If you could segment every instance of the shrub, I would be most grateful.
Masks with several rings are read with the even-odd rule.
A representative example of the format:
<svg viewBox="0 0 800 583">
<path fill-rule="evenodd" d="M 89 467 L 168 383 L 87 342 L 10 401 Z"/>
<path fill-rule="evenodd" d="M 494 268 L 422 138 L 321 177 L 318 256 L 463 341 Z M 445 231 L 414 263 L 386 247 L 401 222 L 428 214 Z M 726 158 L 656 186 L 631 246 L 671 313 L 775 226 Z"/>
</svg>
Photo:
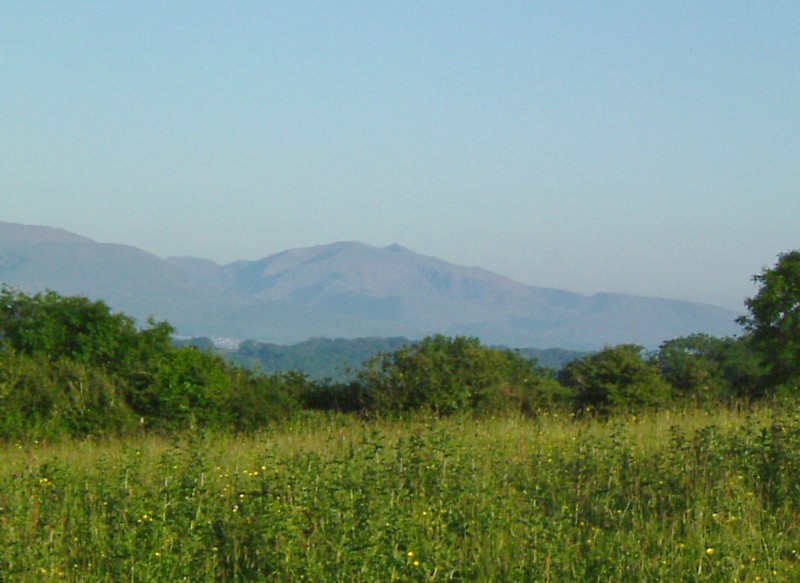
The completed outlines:
<svg viewBox="0 0 800 583">
<path fill-rule="evenodd" d="M 672 398 L 669 384 L 664 380 L 656 366 L 646 361 L 642 356 L 643 347 L 631 344 L 624 344 L 613 347 L 608 347 L 601 351 L 570 363 L 559 373 L 559 378 L 566 386 L 574 388 L 577 392 L 577 405 L 583 409 L 592 409 L 602 413 L 609 413 L 613 411 L 629 411 L 666 404 Z"/>
<path fill-rule="evenodd" d="M 475 338 L 459 337 L 453 338 L 437 335 L 425 339 L 418 344 L 405 346 L 390 354 L 381 354 L 369 361 L 361 373 L 354 388 L 358 391 L 365 408 L 382 413 L 424 409 L 428 409 L 437 415 L 447 415 L 462 411 L 489 412 L 511 409 L 532 411 L 545 402 L 558 401 L 564 397 L 563 392 L 554 379 L 547 379 L 536 364 L 513 352 L 485 347 Z"/>
<path fill-rule="evenodd" d="M 0 438 L 7 439 L 59 438 L 65 436 L 77 436 L 121 434 L 131 431 L 136 425 L 136 417 L 128 406 L 115 381 L 101 370 L 67 359 L 54 361 L 39 355 L 18 354 L 7 350 L 0 353 Z"/>
</svg>

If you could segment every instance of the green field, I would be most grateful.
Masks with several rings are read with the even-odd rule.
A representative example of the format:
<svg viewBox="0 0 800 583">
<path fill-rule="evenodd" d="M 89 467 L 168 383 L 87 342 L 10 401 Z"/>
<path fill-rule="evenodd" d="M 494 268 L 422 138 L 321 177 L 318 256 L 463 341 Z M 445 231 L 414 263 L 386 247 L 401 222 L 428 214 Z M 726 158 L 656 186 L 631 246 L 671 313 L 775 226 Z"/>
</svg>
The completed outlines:
<svg viewBox="0 0 800 583">
<path fill-rule="evenodd" d="M 418 415 L 401 421 L 364 421 L 355 416 L 307 414 L 278 429 L 245 437 L 187 433 L 173 439 L 147 435 L 123 439 L 4 445 L 0 457 L 0 581 L 593 581 L 800 581 L 800 407 L 772 404 L 752 410 L 684 410 L 598 420 L 559 416 L 429 419 Z"/>
</svg>

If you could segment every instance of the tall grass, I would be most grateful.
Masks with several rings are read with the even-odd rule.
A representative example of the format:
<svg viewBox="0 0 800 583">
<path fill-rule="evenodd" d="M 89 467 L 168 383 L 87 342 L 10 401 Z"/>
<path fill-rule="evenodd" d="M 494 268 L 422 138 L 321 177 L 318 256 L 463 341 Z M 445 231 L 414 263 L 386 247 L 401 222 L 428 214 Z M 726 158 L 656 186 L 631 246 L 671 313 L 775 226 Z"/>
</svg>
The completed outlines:
<svg viewBox="0 0 800 583">
<path fill-rule="evenodd" d="M 355 417 L 307 415 L 284 429 L 248 436 L 186 434 L 177 440 L 143 436 L 125 441 L 89 441 L 59 444 L 7 445 L 0 454 L 0 581 L 199 581 L 716 581 L 799 580 L 800 410 L 775 406 L 752 410 L 691 410 L 597 420 L 548 415 L 532 419 L 510 416 L 479 421 L 468 417 L 439 420 L 416 417 L 401 421 L 362 422 Z"/>
</svg>

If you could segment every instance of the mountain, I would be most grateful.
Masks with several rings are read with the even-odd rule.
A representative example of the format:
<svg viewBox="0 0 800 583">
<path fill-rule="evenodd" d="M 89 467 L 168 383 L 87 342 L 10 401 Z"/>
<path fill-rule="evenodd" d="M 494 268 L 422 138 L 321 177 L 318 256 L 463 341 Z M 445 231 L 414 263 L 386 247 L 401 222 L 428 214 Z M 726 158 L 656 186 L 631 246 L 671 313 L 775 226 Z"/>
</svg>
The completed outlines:
<svg viewBox="0 0 800 583">
<path fill-rule="evenodd" d="M 151 316 L 170 321 L 182 335 L 264 339 L 279 342 L 293 342 L 317 335 L 339 335 L 349 330 L 360 330 L 357 322 L 297 305 L 251 299 L 226 292 L 214 286 L 213 282 L 204 283 L 198 276 L 152 254 L 130 246 L 97 242 L 56 229 L 26 226 L 0 222 L 0 282 L 31 292 L 51 289 L 67 295 L 84 295 L 94 299 L 103 299 L 115 309 L 132 315 L 142 321 Z M 362 335 L 373 335 L 367 326 Z"/>
<path fill-rule="evenodd" d="M 738 333 L 733 311 L 698 303 L 628 295 L 600 293 L 588 296 L 561 290 L 529 286 L 479 268 L 457 266 L 395 244 L 379 248 L 352 241 L 289 250 L 258 260 L 219 265 L 204 259 L 187 257 L 163 259 L 130 246 L 101 243 L 57 229 L 0 223 L 0 280 L 29 292 L 49 288 L 67 294 L 79 294 L 107 301 L 111 306 L 140 318 L 150 315 L 170 321 L 183 335 L 220 336 L 280 343 L 296 343 L 312 337 L 342 338 L 404 336 L 412 339 L 435 333 L 477 335 L 484 343 L 523 347 L 559 347 L 582 350 L 599 348 L 606 344 L 633 342 L 653 347 L 664 340 L 697 332 L 723 336 Z"/>
</svg>

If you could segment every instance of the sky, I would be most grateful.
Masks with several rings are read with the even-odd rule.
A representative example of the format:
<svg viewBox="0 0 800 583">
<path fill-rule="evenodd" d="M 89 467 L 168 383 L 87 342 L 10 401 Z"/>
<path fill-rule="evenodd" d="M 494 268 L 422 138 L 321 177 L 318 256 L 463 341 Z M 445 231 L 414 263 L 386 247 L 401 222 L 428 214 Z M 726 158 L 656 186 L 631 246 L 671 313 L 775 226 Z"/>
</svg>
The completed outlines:
<svg viewBox="0 0 800 583">
<path fill-rule="evenodd" d="M 743 311 L 743 300 L 757 291 L 750 278 L 800 243 L 800 3 L 763 1 L 566 2 L 456 1 L 307 2 L 69 1 L 5 0 L 0 7 L 0 221 L 59 227 L 100 241 L 134 245 L 161 256 L 188 255 L 224 262 L 261 258 L 286 249 L 349 240 L 382 246 L 394 243 L 458 264 L 482 267 L 528 284 L 588 293 L 616 292 L 699 301 Z"/>
</svg>

